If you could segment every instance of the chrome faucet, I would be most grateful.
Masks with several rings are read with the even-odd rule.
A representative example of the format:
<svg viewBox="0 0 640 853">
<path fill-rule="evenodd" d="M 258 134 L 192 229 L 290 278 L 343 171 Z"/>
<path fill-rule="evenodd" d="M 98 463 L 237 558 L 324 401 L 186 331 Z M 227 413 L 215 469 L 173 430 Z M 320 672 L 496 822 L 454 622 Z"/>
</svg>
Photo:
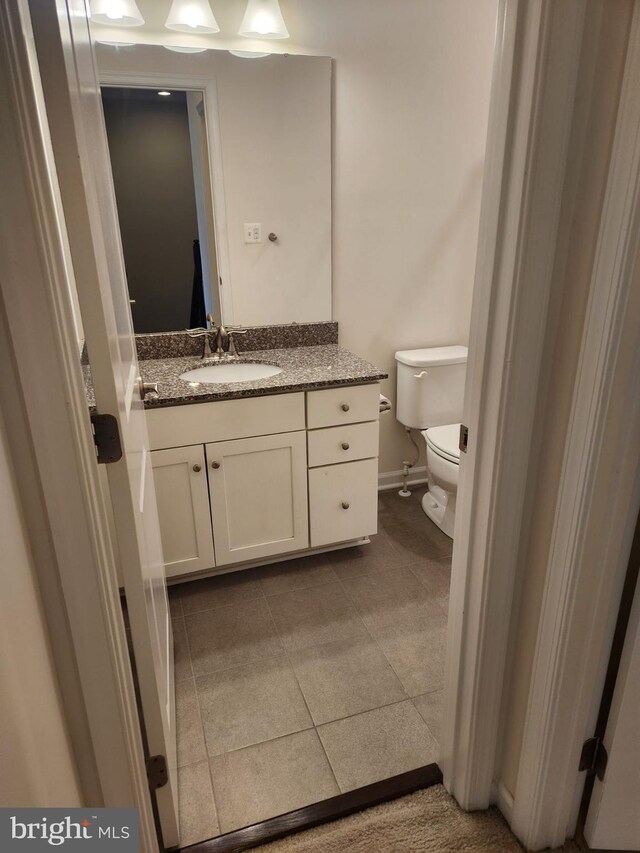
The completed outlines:
<svg viewBox="0 0 640 853">
<path fill-rule="evenodd" d="M 201 359 L 212 358 L 221 358 L 225 356 L 225 343 L 227 346 L 229 359 L 239 356 L 234 339 L 234 336 L 238 334 L 246 334 L 247 330 L 243 330 L 238 327 L 233 326 L 226 329 L 222 323 L 217 326 L 211 313 L 207 313 L 207 318 L 210 328 L 205 328 L 201 327 L 185 330 L 190 337 L 203 337 L 203 351 Z M 215 352 L 213 352 L 211 347 L 210 336 L 213 336 L 215 343 Z"/>
<path fill-rule="evenodd" d="M 226 329 L 221 322 L 217 330 L 216 341 L 216 354 L 220 357 L 225 354 L 225 343 L 227 346 L 227 350 L 229 358 L 236 358 L 238 354 L 234 338 L 235 334 L 246 334 L 247 330 L 243 330 L 238 327 L 232 326 Z"/>
<path fill-rule="evenodd" d="M 201 357 L 202 360 L 212 357 L 214 354 L 211 348 L 209 337 L 210 333 L 214 335 L 217 343 L 219 336 L 219 330 L 215 323 L 214 319 L 211 313 L 208 313 L 206 318 L 211 328 L 199 327 L 185 330 L 190 337 L 203 337 L 203 351 Z"/>
</svg>

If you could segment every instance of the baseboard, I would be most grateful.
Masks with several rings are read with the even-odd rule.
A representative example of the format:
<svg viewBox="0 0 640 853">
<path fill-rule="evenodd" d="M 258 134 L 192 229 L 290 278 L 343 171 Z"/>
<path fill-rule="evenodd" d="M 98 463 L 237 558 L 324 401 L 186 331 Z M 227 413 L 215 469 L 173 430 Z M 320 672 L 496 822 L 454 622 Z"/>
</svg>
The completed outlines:
<svg viewBox="0 0 640 853">
<path fill-rule="evenodd" d="M 403 480 L 403 470 L 396 470 L 398 471 L 384 472 L 379 474 L 378 481 L 378 487 L 379 491 L 384 491 L 402 487 Z M 420 466 L 411 468 L 408 476 L 408 484 L 415 486 L 422 485 L 427 483 L 427 471 L 426 466 Z"/>
<path fill-rule="evenodd" d="M 509 825 L 511 825 L 514 800 L 512 795 L 502 782 L 503 781 L 493 782 L 492 789 L 492 800 L 500 811 Z"/>
</svg>

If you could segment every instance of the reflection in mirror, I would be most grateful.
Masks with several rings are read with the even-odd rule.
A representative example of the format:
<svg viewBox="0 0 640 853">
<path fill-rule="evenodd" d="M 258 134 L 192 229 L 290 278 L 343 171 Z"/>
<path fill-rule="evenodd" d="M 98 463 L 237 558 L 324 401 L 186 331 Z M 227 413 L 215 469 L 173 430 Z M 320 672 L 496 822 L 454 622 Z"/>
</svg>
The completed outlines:
<svg viewBox="0 0 640 853">
<path fill-rule="evenodd" d="M 207 312 L 220 317 L 211 195 L 203 191 L 208 179 L 208 160 L 202 92 L 137 88 L 103 87 L 102 98 L 134 325 L 136 333 L 170 331 L 177 328 L 205 326 Z"/>
<path fill-rule="evenodd" d="M 121 50 L 97 44 L 105 116 L 130 294 L 136 332 L 173 330 L 203 324 L 207 312 L 229 324 L 254 325 L 331 320 L 331 60 L 325 57 L 275 55 L 251 60 L 212 50 L 196 54 L 177 54 L 160 46 L 138 45 Z"/>
</svg>

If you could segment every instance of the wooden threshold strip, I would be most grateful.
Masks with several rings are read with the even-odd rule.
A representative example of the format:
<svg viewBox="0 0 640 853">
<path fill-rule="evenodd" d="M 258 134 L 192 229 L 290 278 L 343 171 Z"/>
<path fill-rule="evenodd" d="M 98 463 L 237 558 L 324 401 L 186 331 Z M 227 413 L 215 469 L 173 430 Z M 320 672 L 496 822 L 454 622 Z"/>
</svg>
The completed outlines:
<svg viewBox="0 0 640 853">
<path fill-rule="evenodd" d="M 296 810 L 255 824 L 181 849 L 187 853 L 240 853 L 260 845 L 346 816 L 442 782 L 442 773 L 437 764 L 433 763 Z"/>
</svg>

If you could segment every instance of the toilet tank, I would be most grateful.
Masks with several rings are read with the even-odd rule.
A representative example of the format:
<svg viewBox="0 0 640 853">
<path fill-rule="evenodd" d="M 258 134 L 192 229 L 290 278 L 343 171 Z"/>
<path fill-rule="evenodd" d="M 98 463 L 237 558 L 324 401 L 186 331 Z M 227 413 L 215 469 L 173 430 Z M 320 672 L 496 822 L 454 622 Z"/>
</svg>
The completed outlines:
<svg viewBox="0 0 640 853">
<path fill-rule="evenodd" d="M 400 351 L 395 354 L 397 365 L 397 398 L 396 417 L 404 426 L 420 429 L 447 424 L 458 423 L 462 420 L 463 399 L 466 374 L 467 348 L 463 346 L 448 346 Z"/>
</svg>

